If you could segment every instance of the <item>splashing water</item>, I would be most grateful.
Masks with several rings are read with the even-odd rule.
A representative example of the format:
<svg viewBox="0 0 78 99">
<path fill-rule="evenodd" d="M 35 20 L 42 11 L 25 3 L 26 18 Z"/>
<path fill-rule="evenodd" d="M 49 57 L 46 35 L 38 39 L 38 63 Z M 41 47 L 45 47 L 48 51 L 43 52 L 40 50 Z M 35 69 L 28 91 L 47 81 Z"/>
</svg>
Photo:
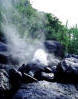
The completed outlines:
<svg viewBox="0 0 78 99">
<path fill-rule="evenodd" d="M 12 0 L 0 0 L 0 6 L 1 6 L 1 14 L 3 19 L 3 22 L 1 23 L 1 26 L 2 26 L 2 30 L 6 37 L 7 38 L 8 50 L 9 53 L 12 56 L 12 58 L 14 58 L 14 59 L 18 60 L 20 65 L 24 63 L 26 64 L 27 62 L 31 61 L 32 59 L 34 60 L 34 59 L 37 59 L 40 60 L 43 63 L 44 62 L 45 64 L 47 64 L 47 55 L 45 54 L 45 51 L 42 50 L 40 49 L 39 48 L 41 48 L 44 49 L 44 45 L 43 45 L 43 42 L 44 40 L 41 40 L 41 39 L 40 40 L 33 43 L 31 42 L 30 38 L 22 39 L 21 36 L 19 34 L 17 25 L 13 24 L 13 19 L 12 19 L 13 11 L 17 16 L 22 16 L 18 13 L 18 11 L 15 9 L 15 7 L 13 6 L 13 4 L 12 4 Z M 34 59 L 33 59 L 33 55 L 34 55 Z M 38 51 L 35 53 L 36 50 Z M 38 48 L 39 50 L 37 50 Z M 34 55 L 34 53 L 36 54 Z M 25 21 L 25 20 L 24 20 Z M 27 29 L 27 28 L 26 29 Z"/>
</svg>

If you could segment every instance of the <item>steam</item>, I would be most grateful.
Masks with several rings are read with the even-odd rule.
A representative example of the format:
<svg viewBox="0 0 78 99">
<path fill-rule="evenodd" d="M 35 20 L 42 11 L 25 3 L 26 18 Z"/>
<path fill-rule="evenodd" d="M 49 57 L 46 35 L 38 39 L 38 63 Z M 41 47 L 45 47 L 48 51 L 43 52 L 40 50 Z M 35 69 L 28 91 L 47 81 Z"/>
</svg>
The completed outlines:
<svg viewBox="0 0 78 99">
<path fill-rule="evenodd" d="M 42 49 L 38 49 L 35 53 L 33 59 L 33 61 L 37 60 L 41 62 L 41 64 L 48 65 L 48 61 L 47 57 L 48 59 L 48 54 Z"/>
<path fill-rule="evenodd" d="M 27 36 L 23 36 L 23 39 L 21 36 L 19 32 L 19 28 L 18 28 L 17 24 L 15 24 L 13 23 L 14 17 L 12 17 L 14 12 L 16 15 L 17 16 L 21 18 L 22 18 L 22 15 L 18 13 L 18 10 L 14 7 L 13 3 L 13 0 L 0 0 L 1 11 L 2 19 L 3 17 L 3 22 L 1 23 L 3 34 L 4 32 L 6 39 L 7 37 L 8 51 L 9 53 L 12 58 L 18 60 L 20 65 L 24 63 L 26 64 L 28 62 L 35 59 L 37 59 L 41 61 L 42 60 L 47 62 L 47 55 L 46 55 L 44 50 L 37 50 L 40 49 L 44 49 L 44 45 L 43 43 L 45 39 L 44 33 L 43 32 L 45 31 L 39 30 L 37 31 L 38 33 L 37 37 L 40 39 L 36 39 L 36 42 L 34 38 L 33 40 L 33 42 L 30 36 L 29 37 Z M 28 24 L 27 24 L 25 28 L 27 29 L 25 30 L 26 32 L 30 30 L 32 25 L 33 25 L 32 22 L 30 27 Z M 26 24 L 28 20 L 27 19 L 27 18 L 23 19 L 22 22 L 23 23 L 25 22 Z M 43 15 L 41 15 L 41 20 L 44 20 Z M 17 22 L 19 21 L 15 22 L 19 24 L 21 24 Z M 41 21 L 38 22 L 41 24 L 40 22 L 43 22 Z M 33 55 L 35 58 L 33 59 Z M 35 52 L 35 56 L 34 54 Z M 16 3 L 15 1 L 17 0 L 14 1 Z"/>
</svg>

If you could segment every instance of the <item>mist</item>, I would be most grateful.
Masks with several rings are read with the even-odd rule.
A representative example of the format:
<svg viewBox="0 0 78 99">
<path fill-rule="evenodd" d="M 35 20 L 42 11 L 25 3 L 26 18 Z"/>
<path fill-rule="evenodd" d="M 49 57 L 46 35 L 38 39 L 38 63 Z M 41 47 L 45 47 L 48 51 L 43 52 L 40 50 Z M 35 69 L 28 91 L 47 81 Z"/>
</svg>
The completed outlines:
<svg viewBox="0 0 78 99">
<path fill-rule="evenodd" d="M 17 21 L 15 21 L 18 24 L 15 24 L 14 25 L 13 20 L 16 20 L 14 19 L 16 18 L 12 17 L 15 12 L 16 17 L 17 16 L 20 17 L 20 18 L 22 22 L 23 24 L 25 21 L 26 26 L 25 24 L 25 28 L 24 30 L 25 32 L 29 32 L 29 29 L 30 31 L 32 25 L 34 24 L 32 22 L 31 25 L 29 25 L 27 24 L 28 20 L 29 19 L 25 18 L 21 19 L 22 17 L 22 16 L 15 7 L 15 5 L 14 5 L 12 0 L 0 0 L 1 11 L 2 19 L 3 20 L 1 24 L 1 27 L 3 28 L 1 28 L 7 40 L 8 50 L 9 54 L 13 59 L 18 60 L 18 61 L 20 65 L 28 63 L 28 62 L 33 60 L 33 57 L 35 60 L 34 56 L 34 52 L 35 53 L 37 49 L 44 49 L 42 52 L 41 50 L 42 54 L 41 55 L 45 54 L 45 50 L 44 45 L 43 43 L 45 39 L 44 31 L 42 30 L 37 30 L 37 34 L 38 33 L 35 38 L 31 38 L 31 35 L 27 35 L 27 36 L 25 35 L 21 36 L 21 35 L 23 33 L 24 34 L 22 30 L 22 32 L 21 34 L 20 32 L 19 34 L 19 29 L 18 25 L 16 25 L 19 24 L 19 25 L 21 24 Z M 44 20 L 43 14 L 41 14 L 41 19 L 37 22 L 39 23 L 43 21 L 41 20 Z M 17 4 L 21 1 L 20 0 L 18 1 L 19 0 L 14 0 L 14 3 Z M 40 59 L 40 56 L 39 58 L 37 53 L 37 59 Z M 44 26 L 42 23 L 41 24 Z M 36 53 L 35 56 L 36 58 Z"/>
</svg>

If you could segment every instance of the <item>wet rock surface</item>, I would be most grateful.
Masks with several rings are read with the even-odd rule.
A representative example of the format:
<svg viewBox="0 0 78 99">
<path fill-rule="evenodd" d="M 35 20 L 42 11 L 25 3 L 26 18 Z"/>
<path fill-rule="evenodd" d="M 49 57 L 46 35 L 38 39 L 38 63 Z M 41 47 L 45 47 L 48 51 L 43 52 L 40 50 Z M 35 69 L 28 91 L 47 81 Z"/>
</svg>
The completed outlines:
<svg viewBox="0 0 78 99">
<path fill-rule="evenodd" d="M 78 97 L 78 92 L 73 84 L 66 84 L 54 83 L 45 81 L 41 81 L 37 83 L 32 83 L 27 85 L 25 84 L 21 85 L 21 86 L 13 98 L 14 99 L 77 99 Z"/>
<path fill-rule="evenodd" d="M 48 52 L 52 55 L 53 52 L 56 56 L 63 57 L 60 59 L 57 57 L 48 57 L 50 58 L 50 62 L 48 66 L 41 63 L 38 60 L 34 62 L 31 62 L 27 64 L 23 64 L 21 67 L 17 66 L 13 65 L 17 63 L 17 61 L 16 60 L 12 61 L 11 57 L 8 58 L 7 53 L 6 54 L 7 50 L 6 44 L 2 43 L 0 43 L 0 99 L 78 99 L 78 56 L 76 55 L 69 55 L 62 59 L 64 57 L 64 53 L 63 46 L 61 46 L 58 42 L 50 41 L 45 42 L 47 43 L 46 45 Z M 14 64 L 11 66 L 8 61 L 8 60 Z"/>
<path fill-rule="evenodd" d="M 9 80 L 9 76 L 7 72 L 3 69 L 0 69 L 0 97 L 1 99 L 5 99 L 9 92 L 10 88 Z"/>
<path fill-rule="evenodd" d="M 50 54 L 53 53 L 58 57 L 62 57 L 63 59 L 64 55 L 64 46 L 62 46 L 59 42 L 50 40 L 48 40 L 44 42 L 45 46 L 47 50 Z"/>
<path fill-rule="evenodd" d="M 78 83 L 78 59 L 77 59 L 73 57 L 69 58 L 67 58 L 63 60 L 61 60 L 63 61 L 59 63 L 56 70 L 55 76 L 56 80 L 58 80 L 64 82 L 72 82 L 70 83 L 74 82 L 72 83 Z"/>
<path fill-rule="evenodd" d="M 0 63 L 5 64 L 9 63 L 8 62 L 8 58 L 7 45 L 5 43 L 1 42 L 0 43 Z"/>
</svg>

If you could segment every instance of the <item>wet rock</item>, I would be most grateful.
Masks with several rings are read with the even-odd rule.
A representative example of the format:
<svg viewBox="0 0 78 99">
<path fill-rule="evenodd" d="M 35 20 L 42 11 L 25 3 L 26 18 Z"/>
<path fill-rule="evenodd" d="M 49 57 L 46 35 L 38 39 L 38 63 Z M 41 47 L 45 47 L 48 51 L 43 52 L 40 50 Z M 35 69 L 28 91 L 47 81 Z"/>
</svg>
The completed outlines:
<svg viewBox="0 0 78 99">
<path fill-rule="evenodd" d="M 22 78 L 23 82 L 22 80 L 23 83 L 29 83 L 35 82 L 39 81 L 35 78 L 25 73 L 24 72 Z"/>
<path fill-rule="evenodd" d="M 8 54 L 7 49 L 7 45 L 1 42 L 0 43 L 0 63 L 3 64 L 7 64 L 8 62 Z"/>
<path fill-rule="evenodd" d="M 64 46 L 63 46 L 57 41 L 52 41 L 54 40 L 50 41 L 52 40 L 48 40 L 44 42 L 45 46 L 49 53 L 54 53 L 56 56 L 61 57 L 63 58 L 64 56 Z"/>
<path fill-rule="evenodd" d="M 47 66 L 48 67 L 44 67 L 44 72 L 49 73 L 53 72 L 52 71 L 52 69 L 51 68 Z"/>
<path fill-rule="evenodd" d="M 77 99 L 78 97 L 78 92 L 73 84 L 67 84 L 53 83 L 45 81 L 40 81 L 40 82 L 28 84 L 27 85 L 25 84 L 22 85 L 14 96 L 13 99 Z"/>
<path fill-rule="evenodd" d="M 40 63 L 36 62 L 31 62 L 33 63 L 30 63 L 26 65 L 21 66 L 18 70 L 23 74 L 24 73 L 26 73 L 31 76 L 39 80 L 42 80 L 41 76 L 41 72 L 51 73 L 52 72 L 51 68 Z"/>
<path fill-rule="evenodd" d="M 42 72 L 41 75 L 42 79 L 47 81 L 52 82 L 54 81 L 54 74 L 52 73 L 48 73 Z"/>
<path fill-rule="evenodd" d="M 17 89 L 21 84 L 22 80 L 22 76 L 21 72 L 20 72 L 15 69 L 11 69 L 10 71 L 9 69 L 9 76 L 11 77 L 9 77 L 11 85 L 12 85 L 12 87 Z"/>
<path fill-rule="evenodd" d="M 18 70 L 19 71 L 22 73 L 28 73 L 31 69 L 30 70 L 30 65 L 26 64 L 28 65 L 23 64 Z"/>
<path fill-rule="evenodd" d="M 7 51 L 7 45 L 5 43 L 1 42 L 0 43 L 0 52 L 4 52 Z"/>
<path fill-rule="evenodd" d="M 8 74 L 4 69 L 0 69 L 0 97 L 1 99 L 5 99 L 5 98 L 7 95 L 10 89 L 9 78 Z"/>
<path fill-rule="evenodd" d="M 29 71 L 37 72 L 38 71 L 51 72 L 51 68 L 42 64 L 39 62 L 31 62 L 26 65 L 24 63 L 18 70 L 23 73 L 29 73 Z"/>
<path fill-rule="evenodd" d="M 37 79 L 36 79 L 30 75 L 26 73 L 22 72 L 24 73 L 22 73 L 15 69 L 11 69 L 9 72 L 10 78 L 10 83 L 11 83 L 13 87 L 18 88 L 21 84 L 22 83 L 28 83 L 37 82 Z"/>
<path fill-rule="evenodd" d="M 6 43 L 6 39 L 4 35 L 5 34 L 0 31 L 0 42 L 2 42 Z"/>
<path fill-rule="evenodd" d="M 9 61 L 8 57 L 9 58 L 7 54 L 1 53 L 0 54 L 0 64 L 8 64 L 8 59 Z"/>
<path fill-rule="evenodd" d="M 78 59 L 78 55 L 72 54 L 68 54 L 64 57 L 67 58 L 71 58 L 72 57 Z"/>
<path fill-rule="evenodd" d="M 64 59 L 57 67 L 57 71 L 56 69 L 57 72 L 55 74 L 56 79 L 61 81 L 64 82 L 74 82 L 74 83 L 78 82 L 78 63 L 76 59 L 75 58 L 71 59 L 69 58 Z"/>
</svg>

